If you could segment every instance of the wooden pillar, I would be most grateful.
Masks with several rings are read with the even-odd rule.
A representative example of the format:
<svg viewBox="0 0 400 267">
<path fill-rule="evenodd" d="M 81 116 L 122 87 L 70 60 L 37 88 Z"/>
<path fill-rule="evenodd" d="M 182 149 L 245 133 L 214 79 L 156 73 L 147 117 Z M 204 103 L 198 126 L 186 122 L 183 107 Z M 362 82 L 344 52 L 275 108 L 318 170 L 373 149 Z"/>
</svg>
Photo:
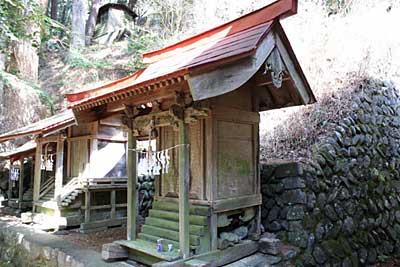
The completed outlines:
<svg viewBox="0 0 400 267">
<path fill-rule="evenodd" d="M 63 184 L 63 173 L 64 153 L 64 140 L 62 136 L 60 136 L 58 141 L 57 142 L 56 162 L 55 181 L 55 193 L 54 197 L 58 202 L 61 195 Z"/>
<path fill-rule="evenodd" d="M 127 211 L 128 215 L 127 222 L 127 240 L 136 240 L 136 228 L 137 206 L 137 155 L 135 150 L 136 148 L 136 138 L 133 133 L 132 129 L 128 129 L 128 139 L 127 162 L 127 174 L 128 178 L 127 203 L 128 207 Z"/>
<path fill-rule="evenodd" d="M 89 178 L 98 178 L 100 177 L 95 177 L 96 169 L 96 164 L 99 164 L 94 160 L 96 160 L 96 156 L 98 149 L 98 139 L 96 138 L 92 138 L 94 139 L 90 139 L 90 147 L 89 164 Z M 101 165 L 101 162 L 100 163 Z"/>
<path fill-rule="evenodd" d="M 12 170 L 13 162 L 14 161 L 10 160 L 10 168 L 8 180 L 8 202 L 10 206 L 10 202 L 12 194 L 12 185 L 11 174 Z"/>
<path fill-rule="evenodd" d="M 90 215 L 91 199 L 91 192 L 87 189 L 85 192 L 85 223 L 91 222 L 90 221 Z"/>
<path fill-rule="evenodd" d="M 189 226 L 189 161 L 188 130 L 188 126 L 183 120 L 179 122 L 179 143 L 183 146 L 180 146 L 179 157 L 179 243 L 180 247 L 181 255 L 184 259 L 190 257 L 190 249 Z"/>
<path fill-rule="evenodd" d="M 41 183 L 41 163 L 42 147 L 42 143 L 39 141 L 37 141 L 37 144 L 35 156 L 35 166 L 34 181 L 33 196 L 33 200 L 34 202 L 39 200 L 40 189 Z"/>
<path fill-rule="evenodd" d="M 22 156 L 20 160 L 20 171 L 19 184 L 18 197 L 19 201 L 18 202 L 20 211 L 22 208 L 23 197 L 24 183 L 24 157 Z"/>
</svg>

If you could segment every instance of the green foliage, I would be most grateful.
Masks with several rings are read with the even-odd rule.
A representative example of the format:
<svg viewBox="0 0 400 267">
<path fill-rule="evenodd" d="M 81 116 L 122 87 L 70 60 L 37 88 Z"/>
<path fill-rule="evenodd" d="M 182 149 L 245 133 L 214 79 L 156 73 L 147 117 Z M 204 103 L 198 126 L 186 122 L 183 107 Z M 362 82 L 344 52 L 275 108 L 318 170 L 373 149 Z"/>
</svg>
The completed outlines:
<svg viewBox="0 0 400 267">
<path fill-rule="evenodd" d="M 35 92 L 39 97 L 41 103 L 46 106 L 50 110 L 51 114 L 54 114 L 55 112 L 55 106 L 53 101 L 50 95 L 39 87 L 37 86 L 33 86 L 33 88 L 35 91 Z"/>
<path fill-rule="evenodd" d="M 128 49 L 127 47 L 128 53 L 132 53 L 132 58 L 129 65 L 129 69 L 137 70 L 144 67 L 145 65 L 143 61 L 142 55 L 147 52 L 153 49 L 159 41 L 159 40 L 155 35 L 147 33 L 143 33 L 139 31 L 138 31 L 129 37 L 128 44 Z"/>
<path fill-rule="evenodd" d="M 91 69 L 95 68 L 100 69 L 111 69 L 112 65 L 109 61 L 105 60 L 97 60 L 95 61 L 87 59 L 79 50 L 70 50 L 67 60 L 67 64 L 69 64 L 72 68 Z"/>
<path fill-rule="evenodd" d="M 16 42 L 22 39 L 27 39 L 32 40 L 32 45 L 35 47 L 39 47 L 40 43 L 39 44 L 40 39 L 36 37 L 40 35 L 40 31 L 44 29 L 50 23 L 48 17 L 45 16 L 43 11 L 35 1 L 31 0 L 26 1 L 20 0 L 4 0 L 0 2 L 0 50 L 5 51 L 8 43 Z M 33 25 L 37 25 L 37 27 L 33 27 Z"/>
</svg>

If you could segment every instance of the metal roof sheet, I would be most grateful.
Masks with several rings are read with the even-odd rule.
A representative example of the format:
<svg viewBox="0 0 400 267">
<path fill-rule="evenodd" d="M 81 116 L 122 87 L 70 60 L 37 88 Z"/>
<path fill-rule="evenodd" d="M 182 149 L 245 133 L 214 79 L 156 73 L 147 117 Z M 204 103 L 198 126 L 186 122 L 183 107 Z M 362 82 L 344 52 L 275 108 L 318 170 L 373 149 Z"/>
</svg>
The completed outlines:
<svg viewBox="0 0 400 267">
<path fill-rule="evenodd" d="M 0 135 L 0 142 L 9 140 L 24 136 L 36 134 L 41 134 L 56 130 L 67 126 L 75 124 L 75 118 L 72 111 L 68 109 L 62 112 L 50 117 L 36 122 L 31 124 Z"/>
<path fill-rule="evenodd" d="M 138 90 L 143 87 L 153 85 L 159 82 L 185 75 L 200 68 L 213 67 L 227 63 L 252 54 L 261 40 L 272 27 L 274 20 L 283 16 L 287 16 L 296 13 L 297 9 L 297 0 L 280 0 L 258 10 L 227 23 L 167 47 L 144 55 L 144 61 L 149 64 L 146 69 L 142 69 L 131 75 L 124 78 L 94 89 L 82 92 L 66 95 L 71 107 L 75 108 L 84 106 L 94 102 L 101 104 L 103 99 L 107 99 L 132 91 Z"/>
<path fill-rule="evenodd" d="M 33 140 L 32 140 L 13 150 L 7 151 L 0 153 L 0 158 L 6 159 L 26 152 L 32 151 L 36 149 L 36 142 Z"/>
</svg>

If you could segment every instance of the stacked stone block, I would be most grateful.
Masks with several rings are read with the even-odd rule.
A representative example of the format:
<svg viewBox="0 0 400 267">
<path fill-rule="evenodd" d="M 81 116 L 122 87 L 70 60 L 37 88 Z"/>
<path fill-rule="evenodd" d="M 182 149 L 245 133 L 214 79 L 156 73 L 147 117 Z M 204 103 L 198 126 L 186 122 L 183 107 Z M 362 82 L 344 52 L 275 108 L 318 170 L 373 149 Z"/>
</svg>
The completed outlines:
<svg viewBox="0 0 400 267">
<path fill-rule="evenodd" d="M 266 163 L 261 167 L 263 203 L 262 217 L 265 230 L 274 233 L 283 241 L 299 247 L 302 252 L 294 261 L 305 266 L 363 266 L 373 264 L 381 256 L 389 256 L 400 252 L 400 123 L 399 93 L 390 84 L 371 81 L 365 84 L 357 98 L 353 101 L 352 112 L 345 118 L 330 127 L 334 130 L 322 138 L 312 149 L 314 158 L 303 163 Z"/>
</svg>

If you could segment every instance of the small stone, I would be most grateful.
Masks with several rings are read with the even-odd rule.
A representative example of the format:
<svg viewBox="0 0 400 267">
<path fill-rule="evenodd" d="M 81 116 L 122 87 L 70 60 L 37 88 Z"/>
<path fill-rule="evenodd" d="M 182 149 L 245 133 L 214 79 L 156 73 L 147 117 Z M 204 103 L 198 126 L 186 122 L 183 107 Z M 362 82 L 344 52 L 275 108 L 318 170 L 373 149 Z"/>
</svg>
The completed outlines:
<svg viewBox="0 0 400 267">
<path fill-rule="evenodd" d="M 287 204 L 306 204 L 307 201 L 305 192 L 299 189 L 294 189 L 296 190 L 289 190 L 284 192 L 281 197 L 282 201 Z"/>
<path fill-rule="evenodd" d="M 317 201 L 317 205 L 318 203 L 319 207 L 324 207 L 326 203 L 327 198 L 325 194 L 326 193 L 320 193 L 319 195 L 318 193 Z"/>
<path fill-rule="evenodd" d="M 262 253 L 272 255 L 278 255 L 279 253 L 280 246 L 282 245 L 281 241 L 279 239 L 263 237 L 259 240 L 259 251 Z"/>
<path fill-rule="evenodd" d="M 325 208 L 325 215 L 332 221 L 337 221 L 339 219 L 335 211 L 332 206 L 328 205 Z"/>
<path fill-rule="evenodd" d="M 299 220 L 304 218 L 304 210 L 303 206 L 297 205 L 288 208 L 287 216 L 287 220 Z"/>
<path fill-rule="evenodd" d="M 267 221 L 270 222 L 277 220 L 279 217 L 280 208 L 278 206 L 274 206 L 270 211 L 267 216 Z"/>
<path fill-rule="evenodd" d="M 289 221 L 288 224 L 288 229 L 290 232 L 301 231 L 303 230 L 303 226 L 302 221 Z"/>
<path fill-rule="evenodd" d="M 277 232 L 277 231 L 281 230 L 281 224 L 279 222 L 275 221 L 274 221 L 269 224 L 268 225 L 268 229 L 273 232 Z"/>
<path fill-rule="evenodd" d="M 317 240 L 322 240 L 324 236 L 325 232 L 325 231 L 324 227 L 322 223 L 318 223 L 316 227 L 315 236 Z"/>
<path fill-rule="evenodd" d="M 307 247 L 308 237 L 307 233 L 304 231 L 299 231 L 295 232 L 289 232 L 288 235 L 288 241 L 292 244 L 293 244 L 302 248 L 306 248 Z"/>
<path fill-rule="evenodd" d="M 355 227 L 353 219 L 350 217 L 346 217 L 345 221 L 344 219 L 343 228 L 344 232 L 348 235 L 352 235 L 354 233 L 355 229 Z"/>
<path fill-rule="evenodd" d="M 282 181 L 281 181 L 283 185 L 284 189 L 288 190 L 291 189 L 298 189 L 305 188 L 305 184 L 303 180 L 299 177 L 290 177 L 288 178 L 282 179 Z"/>
<path fill-rule="evenodd" d="M 321 265 L 325 263 L 327 261 L 327 257 L 325 252 L 324 251 L 321 247 L 317 246 L 316 248 L 315 246 L 313 253 L 312 253 L 314 258 L 317 263 Z"/>
<path fill-rule="evenodd" d="M 367 259 L 368 253 L 366 249 L 364 248 L 360 248 L 362 249 L 358 250 L 358 257 L 361 264 L 364 265 L 367 263 Z"/>
</svg>

